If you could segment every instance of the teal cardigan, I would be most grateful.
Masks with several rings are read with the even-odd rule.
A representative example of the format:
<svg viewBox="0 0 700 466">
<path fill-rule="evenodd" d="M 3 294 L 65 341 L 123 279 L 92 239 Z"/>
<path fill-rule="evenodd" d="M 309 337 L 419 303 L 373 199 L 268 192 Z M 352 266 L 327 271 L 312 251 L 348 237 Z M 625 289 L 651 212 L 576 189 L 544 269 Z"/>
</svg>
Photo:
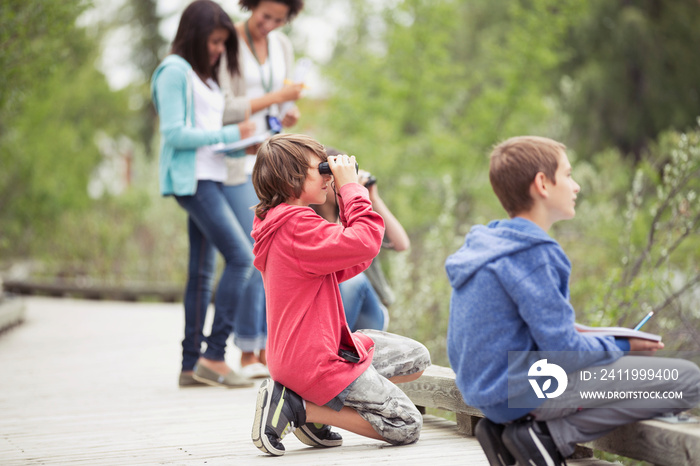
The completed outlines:
<svg viewBox="0 0 700 466">
<path fill-rule="evenodd" d="M 165 58 L 155 71 L 151 80 L 151 91 L 154 104 L 160 120 L 161 147 L 159 166 L 159 178 L 161 194 L 182 196 L 193 195 L 196 191 L 197 183 L 195 165 L 196 151 L 198 147 L 219 143 L 230 143 L 240 140 L 240 133 L 237 125 L 227 125 L 218 130 L 203 130 L 195 127 L 194 98 L 191 78 L 192 68 L 188 62 L 179 56 L 173 54 Z M 236 157 L 243 155 L 243 150 L 226 155 Z"/>
</svg>

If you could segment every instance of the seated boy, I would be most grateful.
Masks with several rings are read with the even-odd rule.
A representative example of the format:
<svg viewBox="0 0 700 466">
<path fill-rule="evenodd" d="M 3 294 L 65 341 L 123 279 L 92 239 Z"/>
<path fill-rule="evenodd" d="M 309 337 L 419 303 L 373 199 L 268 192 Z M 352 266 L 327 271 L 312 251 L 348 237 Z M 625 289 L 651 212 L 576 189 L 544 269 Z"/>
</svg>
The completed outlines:
<svg viewBox="0 0 700 466">
<path fill-rule="evenodd" d="M 430 364 L 429 353 L 423 345 L 410 339 L 374 330 L 351 332 L 347 326 L 338 284 L 366 269 L 379 250 L 384 233 L 382 216 L 373 211 L 366 188 L 358 184 L 355 158 L 345 155 L 328 158 L 322 145 L 308 136 L 291 134 L 275 135 L 262 144 L 258 152 L 252 178 L 260 202 L 255 209 L 256 218 L 253 229 L 255 266 L 261 271 L 266 295 L 268 328 L 267 361 L 272 380 L 265 380 L 259 390 L 252 436 L 254 444 L 265 453 L 280 456 L 286 451 L 280 440 L 290 431 L 307 445 L 325 447 L 341 445 L 343 439 L 328 426 L 334 426 L 397 445 L 413 443 L 418 439 L 422 425 L 421 413 L 394 383 L 416 380 Z M 329 223 L 316 214 L 308 205 L 323 204 L 331 189 L 337 189 L 342 224 Z M 321 162 L 327 162 L 333 175 L 323 174 L 318 170 Z"/>
<path fill-rule="evenodd" d="M 688 361 L 623 355 L 625 351 L 654 351 L 663 347 L 662 343 L 637 338 L 619 339 L 609 336 L 594 336 L 578 333 L 574 326 L 575 313 L 569 302 L 570 262 L 557 242 L 547 235 L 547 231 L 556 221 L 574 218 L 579 185 L 573 180 L 564 145 L 550 139 L 530 136 L 512 138 L 496 146 L 491 154 L 489 176 L 494 191 L 510 218 L 472 227 L 461 249 L 446 260 L 446 270 L 453 289 L 448 330 L 448 355 L 465 402 L 480 409 L 487 416 L 477 424 L 476 434 L 491 465 L 515 464 L 554 465 L 573 453 L 575 444 L 595 439 L 621 425 L 657 416 L 666 412 L 679 412 L 697 404 L 700 373 L 697 366 Z M 579 390 L 590 382 L 592 387 L 609 390 L 623 387 L 618 382 L 581 380 L 581 368 L 604 365 L 607 372 L 635 366 L 677 369 L 680 376 L 676 381 L 660 380 L 634 381 L 634 389 L 653 391 L 683 391 L 683 399 L 646 401 L 601 399 L 588 402 L 581 399 Z M 533 370 L 551 364 L 542 359 L 530 365 L 537 358 L 529 357 L 525 372 L 519 372 L 509 365 L 509 356 L 547 354 L 551 357 L 564 355 L 569 383 L 550 398 L 535 393 Z"/>
</svg>

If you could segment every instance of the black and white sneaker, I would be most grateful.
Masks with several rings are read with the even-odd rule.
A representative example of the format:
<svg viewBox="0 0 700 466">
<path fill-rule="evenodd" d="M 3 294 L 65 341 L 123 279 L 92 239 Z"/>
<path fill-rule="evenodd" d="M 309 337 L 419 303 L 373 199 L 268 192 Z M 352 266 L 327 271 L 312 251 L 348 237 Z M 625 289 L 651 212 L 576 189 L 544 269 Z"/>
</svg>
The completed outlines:
<svg viewBox="0 0 700 466">
<path fill-rule="evenodd" d="M 330 426 L 322 424 L 310 423 L 306 423 L 294 431 L 294 435 L 303 443 L 309 446 L 316 447 L 336 447 L 342 445 L 343 440 L 341 435 L 332 431 Z"/>
<path fill-rule="evenodd" d="M 481 446 L 489 462 L 490 466 L 512 466 L 516 464 L 516 460 L 503 443 L 502 436 L 505 426 L 502 424 L 495 423 L 486 418 L 482 418 L 477 424 L 475 430 L 475 435 Z"/>
<path fill-rule="evenodd" d="M 256 405 L 256 410 L 251 437 L 255 446 L 265 453 L 280 457 L 285 453 L 285 449 L 281 442 L 285 435 L 302 426 L 306 421 L 306 414 L 303 400 L 299 395 L 271 379 L 267 379 L 262 382 L 259 390 Z"/>
<path fill-rule="evenodd" d="M 544 423 L 531 420 L 523 422 L 516 422 L 506 426 L 502 436 L 503 441 L 508 450 L 512 453 L 519 465 L 538 466 L 566 466 L 566 462 L 556 446 Z"/>
</svg>

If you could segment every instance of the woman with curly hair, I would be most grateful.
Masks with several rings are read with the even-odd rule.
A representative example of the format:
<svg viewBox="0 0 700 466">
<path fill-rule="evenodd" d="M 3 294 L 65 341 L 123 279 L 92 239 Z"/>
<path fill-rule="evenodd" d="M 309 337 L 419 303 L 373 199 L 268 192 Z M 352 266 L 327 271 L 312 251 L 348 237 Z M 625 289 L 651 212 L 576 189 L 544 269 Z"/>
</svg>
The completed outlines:
<svg viewBox="0 0 700 466">
<path fill-rule="evenodd" d="M 239 74 L 231 74 L 224 65 L 219 71 L 219 78 L 226 103 L 223 120 L 224 124 L 237 123 L 248 119 L 255 124 L 255 133 L 259 134 L 268 131 L 267 116 L 278 117 L 283 127 L 290 127 L 296 124 L 300 114 L 294 102 L 300 98 L 304 83 L 291 83 L 294 67 L 294 52 L 289 38 L 278 29 L 293 19 L 304 8 L 303 0 L 239 0 L 241 10 L 251 12 L 247 20 L 235 24 L 238 40 L 238 64 Z M 262 280 L 257 269 L 239 304 L 241 311 L 236 313 L 233 335 L 235 345 L 242 351 L 241 370 L 246 376 L 255 378 L 269 376 L 266 366 L 265 349 L 267 334 L 265 318 L 265 301 Z M 234 209 L 238 219 L 248 235 L 252 231 L 253 215 L 251 207 L 258 203 L 251 180 L 257 145 L 248 149 L 246 158 L 231 158 L 227 159 L 228 175 L 224 190 Z"/>
</svg>

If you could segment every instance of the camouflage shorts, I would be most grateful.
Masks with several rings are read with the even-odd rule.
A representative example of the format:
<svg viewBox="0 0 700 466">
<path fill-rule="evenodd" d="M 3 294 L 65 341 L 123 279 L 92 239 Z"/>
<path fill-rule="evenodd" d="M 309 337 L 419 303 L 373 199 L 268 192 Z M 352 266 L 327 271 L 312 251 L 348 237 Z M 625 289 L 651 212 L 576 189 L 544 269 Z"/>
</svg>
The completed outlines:
<svg viewBox="0 0 700 466">
<path fill-rule="evenodd" d="M 359 330 L 359 332 L 371 337 L 375 345 L 373 361 L 371 366 L 341 393 L 343 404 L 356 410 L 363 418 L 369 422 L 378 433 L 390 443 L 396 445 L 409 444 L 418 440 L 422 424 L 422 415 L 406 395 L 395 384 L 388 380 L 395 376 L 408 375 L 425 370 L 430 364 L 430 355 L 426 347 L 417 341 L 401 336 L 375 330 Z"/>
</svg>

